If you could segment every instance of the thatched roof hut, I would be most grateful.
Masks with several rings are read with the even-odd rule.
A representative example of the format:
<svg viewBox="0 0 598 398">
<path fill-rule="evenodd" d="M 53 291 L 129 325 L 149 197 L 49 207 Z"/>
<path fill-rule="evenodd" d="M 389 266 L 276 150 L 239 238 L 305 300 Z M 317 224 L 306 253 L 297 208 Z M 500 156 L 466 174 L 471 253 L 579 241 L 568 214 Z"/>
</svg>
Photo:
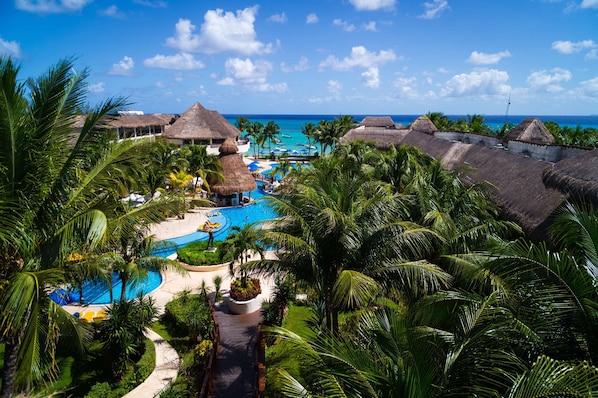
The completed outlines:
<svg viewBox="0 0 598 398">
<path fill-rule="evenodd" d="M 503 138 L 503 144 L 507 144 L 510 141 L 514 140 L 546 145 L 555 143 L 555 139 L 550 132 L 540 120 L 535 118 L 526 118 L 521 123 L 511 130 L 511 132 Z"/>
<path fill-rule="evenodd" d="M 213 192 L 223 196 L 227 196 L 244 192 L 254 191 L 257 187 L 256 183 L 247 166 L 239 155 L 237 147 L 231 138 L 227 138 L 219 149 L 219 156 L 221 164 L 223 168 L 224 181 L 220 182 L 215 182 L 209 186 Z"/>
<path fill-rule="evenodd" d="M 237 128 L 230 123 L 218 112 L 205 109 L 201 104 L 195 103 L 181 115 L 177 119 L 166 131 L 162 136 L 169 139 L 197 141 L 204 143 L 221 143 L 227 138 L 233 138 L 233 140 L 237 140 L 241 133 Z"/>
<path fill-rule="evenodd" d="M 562 160 L 545 168 L 543 174 L 543 181 L 548 186 L 557 189 L 565 194 L 592 202 L 598 205 L 598 148 L 581 155 Z"/>
<path fill-rule="evenodd" d="M 397 127 L 391 117 L 387 116 L 367 116 L 358 124 L 367 128 L 377 128 L 394 129 Z"/>
<path fill-rule="evenodd" d="M 420 116 L 408 126 L 409 129 L 429 134 L 432 134 L 438 130 L 434 124 L 429 118 L 424 116 Z"/>
<path fill-rule="evenodd" d="M 543 182 L 543 170 L 551 163 L 509 153 L 506 150 L 459 142 L 448 141 L 431 135 L 411 130 L 400 130 L 388 131 L 382 130 L 370 131 L 353 129 L 343 138 L 344 142 L 359 139 L 375 143 L 378 148 L 387 149 L 392 145 L 397 146 L 404 145 L 417 147 L 436 159 L 440 159 L 444 166 L 449 170 L 458 169 L 462 170 L 462 179 L 467 183 L 489 182 L 492 187 L 490 193 L 493 200 L 502 210 L 505 217 L 518 223 L 534 239 L 545 238 L 546 227 L 554 210 L 567 199 L 566 195 L 558 191 L 546 187 Z"/>
</svg>

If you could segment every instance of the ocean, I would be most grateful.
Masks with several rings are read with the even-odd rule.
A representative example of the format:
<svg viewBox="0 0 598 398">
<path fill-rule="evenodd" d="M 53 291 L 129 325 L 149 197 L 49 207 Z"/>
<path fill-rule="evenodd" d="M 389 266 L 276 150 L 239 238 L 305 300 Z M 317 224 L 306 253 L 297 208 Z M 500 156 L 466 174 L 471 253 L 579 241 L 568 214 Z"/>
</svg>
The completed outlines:
<svg viewBox="0 0 598 398">
<path fill-rule="evenodd" d="M 277 153 L 300 154 L 314 153 L 321 150 L 317 144 L 311 149 L 307 149 L 307 138 L 301 133 L 301 129 L 307 122 L 316 125 L 322 120 L 332 120 L 339 117 L 339 115 L 296 115 L 274 114 L 223 114 L 225 118 L 234 125 L 238 116 L 244 116 L 250 121 L 260 122 L 266 124 L 270 121 L 274 121 L 280 128 L 279 138 L 280 142 L 262 150 L 262 154 L 267 153 L 272 149 Z M 561 126 L 567 126 L 598 129 L 598 115 L 582 116 L 558 116 L 510 115 L 506 118 L 506 122 L 517 125 L 526 118 L 531 117 L 537 118 L 544 122 L 552 121 L 557 123 Z M 390 116 L 396 124 L 408 125 L 422 115 L 378 115 L 382 116 Z M 486 124 L 495 128 L 505 123 L 505 115 L 483 115 L 486 120 Z M 466 115 L 447 115 L 451 120 L 466 119 Z M 355 120 L 359 122 L 366 116 L 378 116 L 376 115 L 352 115 Z M 248 154 L 253 156 L 253 151 Z"/>
</svg>

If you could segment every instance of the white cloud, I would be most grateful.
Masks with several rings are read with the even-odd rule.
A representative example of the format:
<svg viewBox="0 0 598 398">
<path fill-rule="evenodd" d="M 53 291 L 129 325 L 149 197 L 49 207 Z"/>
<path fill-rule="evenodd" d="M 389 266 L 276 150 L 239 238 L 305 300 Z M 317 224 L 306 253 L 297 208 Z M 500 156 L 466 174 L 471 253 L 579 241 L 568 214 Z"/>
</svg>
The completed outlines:
<svg viewBox="0 0 598 398">
<path fill-rule="evenodd" d="M 487 54 L 482 52 L 473 51 L 467 61 L 468 62 L 480 65 L 496 64 L 503 58 L 512 56 L 509 51 L 503 51 L 496 53 L 491 54 Z"/>
<path fill-rule="evenodd" d="M 201 31 L 199 35 L 193 33 L 195 26 L 187 19 L 179 19 L 175 29 L 175 37 L 167 38 L 167 45 L 185 52 L 195 52 L 213 54 L 227 51 L 246 55 L 268 53 L 272 51 L 272 44 L 265 44 L 257 40 L 257 36 L 254 27 L 255 17 L 258 7 L 254 6 L 235 12 L 225 12 L 221 9 L 207 11 L 204 17 L 204 22 L 201 27 Z"/>
<path fill-rule="evenodd" d="M 105 9 L 99 11 L 99 15 L 115 18 L 123 18 L 125 17 L 125 13 L 118 10 L 118 7 L 115 5 L 111 5 L 111 6 Z"/>
<path fill-rule="evenodd" d="M 598 9 L 598 0 L 583 0 L 580 6 L 582 8 L 587 8 Z"/>
<path fill-rule="evenodd" d="M 315 13 L 311 13 L 307 15 L 306 19 L 306 23 L 309 24 L 314 24 L 318 22 L 318 17 Z"/>
<path fill-rule="evenodd" d="M 89 93 L 103 93 L 105 90 L 105 82 L 100 82 L 93 84 L 89 84 L 87 88 Z"/>
<path fill-rule="evenodd" d="M 205 67 L 204 63 L 195 59 L 193 55 L 188 53 L 180 53 L 171 56 L 157 55 L 152 58 L 145 59 L 143 62 L 143 66 L 155 68 L 182 70 L 186 70 L 201 69 Z"/>
<path fill-rule="evenodd" d="M 5 54 L 12 57 L 17 58 L 21 58 L 22 54 L 19 43 L 15 41 L 9 41 L 3 40 L 1 36 L 0 39 L 0 54 Z"/>
<path fill-rule="evenodd" d="M 371 67 L 366 71 L 361 74 L 363 83 L 367 87 L 375 89 L 379 88 L 380 83 L 379 72 L 378 68 L 376 67 Z"/>
<path fill-rule="evenodd" d="M 585 58 L 588 59 L 598 59 L 598 53 L 597 49 L 592 49 L 586 54 Z"/>
<path fill-rule="evenodd" d="M 309 61 L 307 57 L 301 57 L 298 64 L 294 65 L 291 65 L 287 66 L 283 61 L 280 66 L 282 71 L 286 73 L 292 72 L 303 71 L 309 69 Z"/>
<path fill-rule="evenodd" d="M 549 71 L 545 70 L 533 72 L 528 76 L 527 81 L 531 88 L 537 91 L 555 92 L 559 92 L 563 90 L 562 84 L 568 81 L 572 78 L 571 72 L 567 70 L 559 68 L 555 68 Z"/>
<path fill-rule="evenodd" d="M 275 14 L 271 16 L 267 19 L 267 21 L 284 24 L 285 23 L 288 21 L 286 14 L 284 12 L 280 14 Z"/>
<path fill-rule="evenodd" d="M 371 21 L 366 24 L 364 24 L 364 30 L 369 31 L 376 32 L 377 30 L 376 23 L 375 21 Z"/>
<path fill-rule="evenodd" d="M 598 77 L 595 77 L 595 78 L 588 80 L 580 82 L 580 88 L 586 96 L 594 97 L 594 98 L 598 97 Z"/>
<path fill-rule="evenodd" d="M 398 89 L 399 97 L 404 98 L 411 99 L 415 98 L 422 99 L 418 95 L 416 90 L 417 82 L 416 78 L 414 77 L 407 78 L 403 77 L 398 77 L 394 83 L 394 87 Z"/>
<path fill-rule="evenodd" d="M 25 11 L 43 14 L 48 13 L 67 13 L 80 11 L 88 4 L 93 0 L 17 0 L 15 2 L 15 8 Z"/>
<path fill-rule="evenodd" d="M 342 90 L 343 86 L 344 85 L 340 82 L 336 80 L 329 80 L 327 84 L 327 90 L 331 93 L 337 94 L 338 93 Z"/>
<path fill-rule="evenodd" d="M 350 56 L 343 58 L 345 59 L 340 60 L 334 56 L 330 55 L 327 59 L 320 64 L 320 68 L 329 67 L 335 70 L 344 71 L 348 71 L 355 67 L 360 67 L 365 68 L 376 67 L 395 60 L 398 59 L 392 50 L 382 50 L 377 54 L 374 52 L 369 52 L 364 46 L 357 46 L 352 48 Z"/>
<path fill-rule="evenodd" d="M 394 8 L 396 0 L 350 0 L 350 2 L 357 10 L 362 11 L 370 11 L 382 9 L 390 9 Z"/>
<path fill-rule="evenodd" d="M 494 69 L 488 70 L 477 70 L 467 74 L 462 74 L 456 75 L 446 82 L 444 87 L 440 90 L 440 95 L 444 97 L 481 96 L 503 95 L 510 91 L 510 86 L 507 84 L 508 76 L 507 72 Z"/>
<path fill-rule="evenodd" d="M 563 54 L 570 54 L 579 52 L 585 49 L 592 49 L 597 47 L 596 43 L 591 40 L 584 40 L 576 42 L 566 41 L 556 41 L 552 43 L 552 49 L 557 51 Z"/>
<path fill-rule="evenodd" d="M 344 31 L 351 32 L 355 30 L 355 26 L 354 25 L 340 19 L 335 19 L 334 18 L 333 23 L 334 26 L 342 28 Z"/>
<path fill-rule="evenodd" d="M 439 18 L 444 11 L 450 8 L 447 0 L 434 0 L 431 2 L 424 2 L 424 6 L 426 10 L 423 14 L 418 17 L 424 19 L 434 19 Z"/>
<path fill-rule="evenodd" d="M 225 63 L 226 77 L 217 83 L 221 85 L 234 85 L 238 82 L 251 91 L 268 92 L 268 91 L 283 92 L 289 91 L 286 83 L 272 84 L 267 82 L 267 77 L 273 68 L 270 62 L 263 60 L 258 60 L 254 63 L 251 59 L 229 58 Z"/>
<path fill-rule="evenodd" d="M 130 57 L 124 56 L 122 60 L 115 64 L 114 63 L 108 73 L 110 75 L 131 76 L 133 71 L 134 65 L 134 60 Z"/>
<path fill-rule="evenodd" d="M 166 86 L 162 81 L 158 81 L 155 83 L 155 87 L 160 88 L 165 88 Z"/>
</svg>

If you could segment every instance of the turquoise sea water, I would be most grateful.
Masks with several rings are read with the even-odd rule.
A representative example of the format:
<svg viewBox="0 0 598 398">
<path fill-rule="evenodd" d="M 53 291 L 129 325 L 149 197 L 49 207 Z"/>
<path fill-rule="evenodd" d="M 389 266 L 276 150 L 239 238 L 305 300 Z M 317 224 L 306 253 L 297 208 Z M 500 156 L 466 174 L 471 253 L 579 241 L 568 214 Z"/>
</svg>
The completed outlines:
<svg viewBox="0 0 598 398">
<path fill-rule="evenodd" d="M 339 117 L 339 115 L 293 115 L 271 114 L 225 114 L 224 116 L 228 121 L 234 125 L 237 117 L 242 115 L 252 121 L 259 122 L 266 124 L 270 121 L 274 121 L 280 128 L 281 134 L 277 137 L 282 141 L 278 144 L 272 144 L 271 148 L 267 148 L 263 151 L 267 153 L 277 148 L 286 150 L 291 156 L 295 150 L 297 154 L 305 153 L 307 141 L 306 137 L 301 133 L 301 128 L 307 123 L 313 123 L 316 125 L 322 120 L 332 120 Z M 502 125 L 506 122 L 517 125 L 526 118 L 531 117 L 537 118 L 545 122 L 552 121 L 557 123 L 562 126 L 568 126 L 575 127 L 579 125 L 583 128 L 598 128 L 598 115 L 582 116 L 556 116 L 546 115 L 542 116 L 534 115 L 509 115 L 505 120 L 505 115 L 483 115 L 488 125 L 494 128 Z M 422 115 L 352 115 L 356 121 L 360 122 L 365 116 L 390 116 L 396 124 L 408 125 Z M 467 115 L 446 115 L 452 120 L 465 119 Z M 321 151 L 318 145 L 315 149 L 311 149 L 311 155 L 316 151 Z M 248 155 L 253 156 L 253 149 Z"/>
</svg>

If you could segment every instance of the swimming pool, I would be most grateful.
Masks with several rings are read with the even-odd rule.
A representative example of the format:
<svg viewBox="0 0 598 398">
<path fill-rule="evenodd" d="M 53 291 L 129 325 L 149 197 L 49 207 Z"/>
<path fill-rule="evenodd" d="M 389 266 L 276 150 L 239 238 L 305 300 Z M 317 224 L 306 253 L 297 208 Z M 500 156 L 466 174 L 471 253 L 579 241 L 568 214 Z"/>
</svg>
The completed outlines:
<svg viewBox="0 0 598 398">
<path fill-rule="evenodd" d="M 156 289 L 162 283 L 162 277 L 159 272 L 149 271 L 147 278 L 136 285 L 128 284 L 126 290 L 126 300 L 130 300 L 138 297 L 139 293 L 147 294 Z M 105 285 L 88 281 L 83 284 L 83 302 L 91 304 L 111 304 L 109 291 Z M 114 272 L 112 277 L 113 283 L 113 300 L 119 300 L 123 283 L 118 278 L 118 274 Z"/>
<path fill-rule="evenodd" d="M 251 197 L 256 200 L 249 205 L 215 209 L 209 213 L 213 215 L 208 218 L 213 222 L 217 222 L 221 224 L 221 228 L 213 233 L 215 240 L 224 240 L 227 236 L 233 226 L 237 226 L 241 227 L 252 223 L 270 219 L 277 217 L 276 213 L 268 206 L 266 202 L 260 199 L 268 195 L 263 192 L 261 182 L 257 189 L 251 192 Z M 208 239 L 208 232 L 198 231 L 193 233 L 186 235 L 166 240 L 163 242 L 165 246 L 159 249 L 155 253 L 160 256 L 167 257 L 175 253 L 178 247 L 183 247 L 191 242 Z"/>
<path fill-rule="evenodd" d="M 258 188 L 251 192 L 251 197 L 256 200 L 249 205 L 233 207 L 213 209 L 209 218 L 213 222 L 221 223 L 221 228 L 214 232 L 214 240 L 224 240 L 233 226 L 242 227 L 251 223 L 275 218 L 276 214 L 265 202 L 260 199 L 267 195 L 262 191 L 262 184 L 258 182 Z M 153 254 L 162 257 L 167 257 L 175 253 L 177 249 L 195 241 L 208 240 L 208 233 L 200 231 L 187 235 L 162 241 L 163 246 L 155 250 Z M 129 300 L 137 297 L 140 291 L 146 294 L 152 292 L 161 284 L 162 278 L 159 272 L 149 271 L 147 279 L 136 286 L 127 285 L 126 294 L 126 299 Z M 96 304 L 110 304 L 109 292 L 104 285 L 86 282 L 83 287 L 83 295 L 85 303 Z M 113 280 L 113 293 L 114 299 L 119 300 L 122 284 L 115 274 Z"/>
</svg>

